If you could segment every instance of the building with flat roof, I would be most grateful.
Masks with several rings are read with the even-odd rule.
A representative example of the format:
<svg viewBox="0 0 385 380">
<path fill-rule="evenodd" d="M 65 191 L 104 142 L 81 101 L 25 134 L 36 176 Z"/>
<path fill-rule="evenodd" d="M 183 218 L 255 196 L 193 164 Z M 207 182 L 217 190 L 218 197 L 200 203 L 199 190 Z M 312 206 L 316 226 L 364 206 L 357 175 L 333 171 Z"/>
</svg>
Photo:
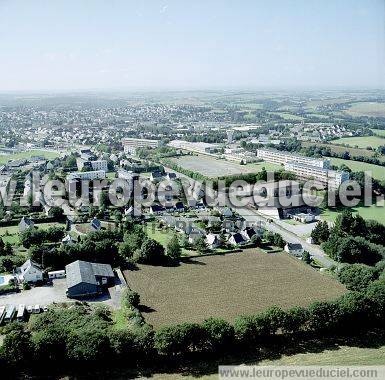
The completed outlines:
<svg viewBox="0 0 385 380">
<path fill-rule="evenodd" d="M 285 170 L 292 172 L 296 175 L 298 179 L 305 180 L 314 180 L 314 182 L 326 187 L 333 189 L 338 189 L 340 185 L 344 182 L 349 180 L 349 173 L 344 171 L 337 171 L 326 168 L 319 167 L 300 163 L 294 161 L 290 161 L 285 164 Z"/>
<path fill-rule="evenodd" d="M 191 142 L 183 140 L 173 140 L 169 142 L 168 146 L 170 146 L 174 148 L 179 149 L 185 150 L 197 153 L 210 154 L 216 153 L 217 152 L 219 148 L 219 144 L 214 144 L 202 142 Z"/>
<path fill-rule="evenodd" d="M 107 160 L 86 160 L 82 158 L 77 158 L 76 163 L 77 161 L 77 166 L 79 171 L 81 171 L 85 168 L 90 171 L 94 171 L 101 170 L 107 171 L 108 169 L 108 164 Z"/>
<path fill-rule="evenodd" d="M 122 138 L 122 143 L 124 150 L 125 154 L 135 154 L 137 148 L 141 148 L 146 147 L 151 148 L 155 148 L 159 147 L 161 141 L 157 140 L 144 139 L 134 138 Z"/>
<path fill-rule="evenodd" d="M 300 155 L 293 154 L 292 152 L 275 150 L 276 149 L 257 149 L 257 157 L 267 162 L 278 164 L 285 164 L 288 162 L 292 162 L 302 164 L 304 164 L 326 169 L 330 167 L 330 160 L 322 158 L 319 159 Z"/>
<path fill-rule="evenodd" d="M 68 181 L 79 180 L 86 180 L 105 179 L 106 177 L 106 172 L 103 170 L 94 170 L 96 171 L 78 172 L 73 172 L 68 175 L 67 178 Z"/>
</svg>

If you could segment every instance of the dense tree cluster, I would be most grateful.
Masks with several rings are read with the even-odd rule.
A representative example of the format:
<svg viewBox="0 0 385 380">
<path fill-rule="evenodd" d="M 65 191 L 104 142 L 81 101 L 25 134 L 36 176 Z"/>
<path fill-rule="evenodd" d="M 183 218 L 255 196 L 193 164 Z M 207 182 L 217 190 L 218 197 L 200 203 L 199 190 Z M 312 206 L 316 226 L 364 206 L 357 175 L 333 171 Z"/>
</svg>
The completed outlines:
<svg viewBox="0 0 385 380">
<path fill-rule="evenodd" d="M 284 248 L 284 247 L 286 243 L 285 241 L 280 234 L 271 232 L 266 230 L 264 234 L 264 238 L 268 244 L 269 244 L 273 245 L 277 247 Z"/>
<path fill-rule="evenodd" d="M 158 265 L 167 262 L 167 257 L 163 246 L 153 239 L 149 238 L 147 234 L 144 231 L 142 225 L 126 224 L 126 231 L 124 234 L 123 241 L 119 246 L 119 254 L 122 259 L 130 263 L 137 263 Z"/>
<path fill-rule="evenodd" d="M 327 221 L 319 221 L 311 233 L 311 236 L 313 240 L 314 244 L 320 244 L 325 242 L 329 239 L 330 233 Z"/>
<path fill-rule="evenodd" d="M 336 261 L 348 263 L 361 263 L 369 265 L 373 265 L 384 258 L 385 251 L 384 247 L 385 243 L 384 239 L 385 227 L 379 223 L 372 221 L 367 222 L 359 215 L 354 216 L 350 210 L 345 210 L 337 216 L 334 226 L 330 231 L 330 235 L 327 241 L 324 242 L 322 246 L 326 253 Z"/>
<path fill-rule="evenodd" d="M 24 231 L 20 233 L 20 242 L 25 248 L 29 248 L 33 245 L 39 245 L 43 243 L 53 242 L 57 242 L 61 240 L 64 236 L 65 231 L 63 227 L 53 226 L 46 229 L 41 229 L 31 228 Z"/>
</svg>

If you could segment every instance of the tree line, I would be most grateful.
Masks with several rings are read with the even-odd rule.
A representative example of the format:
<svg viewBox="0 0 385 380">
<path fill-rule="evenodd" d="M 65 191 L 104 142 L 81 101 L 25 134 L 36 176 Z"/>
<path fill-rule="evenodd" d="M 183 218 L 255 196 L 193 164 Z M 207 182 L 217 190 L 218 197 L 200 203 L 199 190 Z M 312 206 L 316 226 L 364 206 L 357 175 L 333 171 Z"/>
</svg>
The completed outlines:
<svg viewBox="0 0 385 380">
<path fill-rule="evenodd" d="M 233 324 L 218 318 L 209 318 L 200 323 L 186 323 L 154 329 L 142 320 L 122 326 L 116 324 L 111 311 L 104 307 L 91 308 L 86 304 L 78 304 L 74 306 L 55 307 L 43 314 L 34 316 L 27 325 L 18 323 L 8 325 L 4 330 L 5 337 L 0 352 L 0 363 L 4 369 L 44 365 L 54 367 L 63 364 L 88 368 L 90 364 L 103 366 L 106 361 L 122 362 L 126 368 L 135 368 L 139 365 L 144 366 L 149 363 L 163 363 L 170 360 L 207 358 L 211 355 L 217 357 L 236 352 L 252 352 L 286 339 L 299 344 L 311 338 L 329 336 L 354 336 L 360 331 L 367 331 L 373 329 L 385 329 L 385 283 L 383 279 L 372 281 L 363 290 L 348 292 L 336 300 L 316 302 L 307 307 L 296 307 L 286 310 L 274 306 L 259 314 L 237 317 Z M 133 311 L 140 301 L 137 295 L 129 292 L 124 297 L 127 309 Z"/>
</svg>

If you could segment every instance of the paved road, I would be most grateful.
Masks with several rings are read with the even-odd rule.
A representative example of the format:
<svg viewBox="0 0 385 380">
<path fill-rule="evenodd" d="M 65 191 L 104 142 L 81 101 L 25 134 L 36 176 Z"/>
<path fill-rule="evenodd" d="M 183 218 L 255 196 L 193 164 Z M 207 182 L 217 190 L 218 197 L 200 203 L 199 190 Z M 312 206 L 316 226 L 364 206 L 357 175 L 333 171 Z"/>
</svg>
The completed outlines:
<svg viewBox="0 0 385 380">
<path fill-rule="evenodd" d="M 334 265 L 338 265 L 338 263 L 326 255 L 324 251 L 318 246 L 311 244 L 307 243 L 305 239 L 301 236 L 299 236 L 284 227 L 273 219 L 270 223 L 271 219 L 261 214 L 256 210 L 246 207 L 242 208 L 236 208 L 235 211 L 241 216 L 249 223 L 256 223 L 261 222 L 265 224 L 265 228 L 270 231 L 276 233 L 280 234 L 284 240 L 290 243 L 297 243 L 301 244 L 303 248 L 309 252 L 311 256 L 317 260 L 324 267 L 328 268 Z M 165 167 L 165 171 L 176 173 L 179 178 L 185 178 L 189 180 L 193 180 L 191 178 L 170 168 Z M 234 208 L 232 205 L 231 207 L 233 210 Z"/>
<path fill-rule="evenodd" d="M 307 243 L 305 239 L 284 228 L 275 221 L 269 222 L 270 219 L 259 213 L 255 210 L 248 208 L 238 208 L 236 211 L 248 222 L 252 223 L 261 222 L 265 223 L 265 228 L 270 231 L 276 233 L 280 234 L 284 240 L 290 243 L 297 243 L 301 244 L 303 248 L 309 252 L 312 257 L 316 259 L 319 263 L 325 267 L 329 268 L 333 265 L 337 265 L 339 264 L 326 255 L 322 249 L 318 246 L 311 244 Z"/>
</svg>

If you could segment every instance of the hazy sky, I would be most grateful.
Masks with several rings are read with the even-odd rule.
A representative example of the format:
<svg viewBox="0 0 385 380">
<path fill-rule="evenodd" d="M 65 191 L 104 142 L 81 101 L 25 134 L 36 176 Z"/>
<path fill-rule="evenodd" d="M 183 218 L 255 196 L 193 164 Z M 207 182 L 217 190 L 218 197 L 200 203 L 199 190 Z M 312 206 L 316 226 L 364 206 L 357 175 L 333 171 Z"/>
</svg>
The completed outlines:
<svg viewBox="0 0 385 380">
<path fill-rule="evenodd" d="M 177 0 L 173 1 L 141 0 L 0 0 L 0 92 L 14 90 L 169 88 L 268 87 L 322 87 L 358 86 L 385 87 L 385 27 L 384 0 Z"/>
</svg>

